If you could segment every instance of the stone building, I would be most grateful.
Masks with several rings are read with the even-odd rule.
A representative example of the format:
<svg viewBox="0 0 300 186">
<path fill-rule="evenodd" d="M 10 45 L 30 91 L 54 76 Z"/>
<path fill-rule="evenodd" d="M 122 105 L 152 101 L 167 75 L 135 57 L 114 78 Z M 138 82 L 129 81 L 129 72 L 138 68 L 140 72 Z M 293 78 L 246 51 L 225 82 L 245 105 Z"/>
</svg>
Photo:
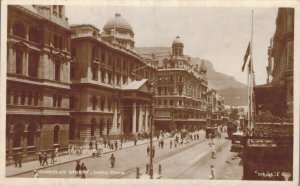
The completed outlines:
<svg viewBox="0 0 300 186">
<path fill-rule="evenodd" d="M 69 73 L 71 60 L 70 49 L 70 40 L 71 32 L 68 24 L 68 20 L 65 16 L 65 6 L 30 6 L 8 5 L 7 40 L 7 85 L 6 102 L 7 106 L 6 119 L 6 154 L 9 159 L 15 153 L 21 152 L 26 156 L 41 150 L 50 150 L 57 147 L 64 148 L 68 146 L 69 116 L 69 104 L 70 84 Z"/>
<path fill-rule="evenodd" d="M 201 127 L 205 124 L 207 115 L 207 107 L 206 109 L 207 98 L 206 94 L 208 86 L 206 75 L 206 69 L 203 61 L 200 66 L 194 65 L 190 62 L 190 57 L 184 55 L 183 52 L 184 45 L 179 36 L 177 36 L 173 42 L 172 47 L 172 53 L 170 57 L 164 59 L 158 69 L 157 79 L 158 79 L 156 95 L 155 122 L 155 127 L 160 130 L 169 130 L 175 127 L 178 129 L 193 129 Z"/>
<path fill-rule="evenodd" d="M 274 36 L 271 40 L 270 45 L 268 50 L 269 60 L 267 68 L 268 77 L 267 79 L 272 82 L 267 82 L 267 84 L 254 87 L 255 94 L 256 100 L 256 113 L 258 114 L 267 112 L 274 115 L 279 117 L 292 118 L 293 116 L 293 70 L 294 58 L 293 60 L 294 52 L 294 8 L 279 8 L 279 9 L 276 21 L 276 28 Z"/>
<path fill-rule="evenodd" d="M 225 109 L 224 102 L 224 97 L 218 93 L 218 91 L 214 89 L 210 89 L 207 93 L 207 103 L 208 107 L 209 107 L 207 111 L 208 111 L 208 116 L 207 118 L 211 124 L 221 124 L 222 120 L 221 120 L 224 113 L 223 113 Z"/>
<path fill-rule="evenodd" d="M 134 45 L 134 33 L 130 24 L 117 13 L 114 18 L 110 19 L 104 26 L 102 32 L 94 26 L 90 25 L 77 25 L 71 26 L 72 34 L 71 40 L 73 64 L 71 68 L 72 93 L 70 99 L 71 116 L 70 123 L 70 139 L 75 140 L 96 139 L 100 138 L 119 139 L 121 135 L 126 138 L 139 133 L 148 133 L 151 119 L 149 109 L 152 102 L 152 93 L 150 89 L 150 81 L 156 81 L 157 61 L 150 59 L 144 59 L 135 52 Z"/>
</svg>

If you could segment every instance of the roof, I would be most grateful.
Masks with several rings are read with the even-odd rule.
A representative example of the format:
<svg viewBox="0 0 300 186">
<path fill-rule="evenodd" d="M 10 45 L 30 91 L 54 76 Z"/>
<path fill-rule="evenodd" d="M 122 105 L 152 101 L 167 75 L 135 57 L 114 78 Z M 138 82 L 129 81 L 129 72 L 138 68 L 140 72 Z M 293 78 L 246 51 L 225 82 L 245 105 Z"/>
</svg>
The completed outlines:
<svg viewBox="0 0 300 186">
<path fill-rule="evenodd" d="M 126 85 L 121 88 L 123 90 L 137 90 L 143 86 L 148 80 L 149 79 L 143 79 L 139 81 L 134 81 Z"/>
<path fill-rule="evenodd" d="M 183 46 L 183 43 L 180 37 L 178 35 L 173 42 L 173 44 L 182 44 Z"/>
<path fill-rule="evenodd" d="M 133 30 L 131 26 L 126 20 L 121 17 L 121 14 L 117 13 L 116 13 L 114 18 L 109 19 L 103 28 L 103 30 L 106 30 L 118 28 L 129 30 L 133 32 Z"/>
</svg>

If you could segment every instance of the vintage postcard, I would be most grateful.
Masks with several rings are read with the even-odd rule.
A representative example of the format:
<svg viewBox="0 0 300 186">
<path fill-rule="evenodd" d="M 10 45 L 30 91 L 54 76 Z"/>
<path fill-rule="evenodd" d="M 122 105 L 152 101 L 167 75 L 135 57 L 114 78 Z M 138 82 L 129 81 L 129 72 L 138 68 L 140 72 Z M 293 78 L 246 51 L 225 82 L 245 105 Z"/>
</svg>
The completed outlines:
<svg viewBox="0 0 300 186">
<path fill-rule="evenodd" d="M 299 29 L 299 4 L 295 1 L 282 2 L 277 1 L 72 1 L 57 0 L 53 1 L 1 1 L 1 153 L 2 160 L 1 182 L 6 185 L 153 185 L 299 185 L 299 71 L 299 37 L 296 33 Z"/>
</svg>

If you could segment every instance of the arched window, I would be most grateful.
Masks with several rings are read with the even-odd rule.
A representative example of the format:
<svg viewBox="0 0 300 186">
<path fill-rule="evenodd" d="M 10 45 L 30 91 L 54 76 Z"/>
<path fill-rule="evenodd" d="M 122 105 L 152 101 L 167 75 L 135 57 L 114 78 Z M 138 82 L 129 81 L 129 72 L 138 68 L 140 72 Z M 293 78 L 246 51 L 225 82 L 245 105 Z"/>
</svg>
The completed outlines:
<svg viewBox="0 0 300 186">
<path fill-rule="evenodd" d="M 29 29 L 29 40 L 37 43 L 39 42 L 39 38 L 38 31 L 36 28 L 32 27 Z"/>
<path fill-rule="evenodd" d="M 36 124 L 29 124 L 28 128 L 27 129 L 28 133 L 27 134 L 27 146 L 34 146 L 36 134 L 37 126 Z"/>
<path fill-rule="evenodd" d="M 38 73 L 39 61 L 39 53 L 34 51 L 30 51 L 32 52 L 29 52 L 29 58 L 28 71 L 28 75 L 32 77 L 37 77 Z"/>
<path fill-rule="evenodd" d="M 21 145 L 21 138 L 23 134 L 24 129 L 22 124 L 16 124 L 14 127 L 13 132 L 14 130 L 13 141 L 13 146 L 14 148 L 22 146 Z"/>
<path fill-rule="evenodd" d="M 13 25 L 13 35 L 23 38 L 25 38 L 26 34 L 25 32 L 25 28 L 24 24 L 20 21 L 16 21 Z"/>
<path fill-rule="evenodd" d="M 57 124 L 54 128 L 53 141 L 54 144 L 58 144 L 59 142 L 59 127 Z"/>
<path fill-rule="evenodd" d="M 22 74 L 23 72 L 23 51 L 21 49 L 17 48 L 16 51 L 16 73 L 18 74 Z"/>
</svg>

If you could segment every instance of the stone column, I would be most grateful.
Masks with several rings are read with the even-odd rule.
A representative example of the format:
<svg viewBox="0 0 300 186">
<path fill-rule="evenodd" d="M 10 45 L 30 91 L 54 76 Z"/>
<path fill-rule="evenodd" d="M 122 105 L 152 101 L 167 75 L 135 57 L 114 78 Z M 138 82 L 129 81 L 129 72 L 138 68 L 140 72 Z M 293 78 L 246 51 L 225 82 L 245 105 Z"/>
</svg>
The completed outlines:
<svg viewBox="0 0 300 186">
<path fill-rule="evenodd" d="M 12 157 L 13 153 L 13 132 L 11 131 L 10 130 L 9 135 L 8 137 L 7 135 L 9 144 L 8 151 L 8 157 Z"/>
<path fill-rule="evenodd" d="M 27 75 L 28 75 L 28 50 L 25 50 L 24 54 L 23 52 L 23 65 L 22 68 L 23 66 L 22 73 L 22 74 Z"/>
<path fill-rule="evenodd" d="M 132 129 L 132 133 L 136 133 L 136 103 L 134 100 L 133 104 L 133 108 L 132 113 L 133 113 L 132 118 L 132 127 L 133 125 Z"/>
<path fill-rule="evenodd" d="M 9 42 L 8 41 L 7 48 L 8 52 L 7 61 L 7 72 L 10 73 L 15 73 L 14 63 L 14 59 L 13 56 L 14 58 L 13 49 L 13 44 Z"/>
<path fill-rule="evenodd" d="M 148 104 L 145 108 L 145 131 L 148 132 L 149 128 L 148 129 L 148 124 L 149 120 L 148 119 L 149 113 Z"/>
</svg>

